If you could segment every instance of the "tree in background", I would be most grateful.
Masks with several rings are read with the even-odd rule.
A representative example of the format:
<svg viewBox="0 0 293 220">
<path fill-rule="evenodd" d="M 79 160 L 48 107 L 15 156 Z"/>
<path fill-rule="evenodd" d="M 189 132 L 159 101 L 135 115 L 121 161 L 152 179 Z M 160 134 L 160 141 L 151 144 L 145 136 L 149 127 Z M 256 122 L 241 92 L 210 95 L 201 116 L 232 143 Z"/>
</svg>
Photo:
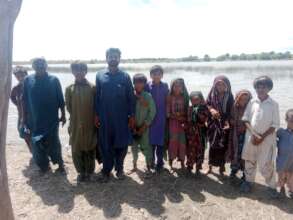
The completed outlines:
<svg viewBox="0 0 293 220">
<path fill-rule="evenodd" d="M 211 59 L 209 55 L 207 54 L 205 54 L 203 60 L 203 61 L 207 62 L 211 61 Z"/>
<path fill-rule="evenodd" d="M 6 140 L 7 126 L 8 112 L 9 100 L 11 88 L 12 66 L 12 58 L 13 36 L 14 24 L 17 17 L 19 13 L 21 6 L 22 0 L 0 0 L 0 220 L 9 220 L 14 219 L 12 206 L 10 197 L 9 192 L 7 171 L 6 160 Z"/>
</svg>

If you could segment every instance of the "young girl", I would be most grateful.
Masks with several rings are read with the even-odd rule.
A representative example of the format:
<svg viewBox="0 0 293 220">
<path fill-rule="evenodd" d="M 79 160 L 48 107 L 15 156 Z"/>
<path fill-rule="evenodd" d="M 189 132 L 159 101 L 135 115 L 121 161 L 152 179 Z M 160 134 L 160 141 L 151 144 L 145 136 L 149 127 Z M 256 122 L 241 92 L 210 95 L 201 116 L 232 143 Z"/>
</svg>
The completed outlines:
<svg viewBox="0 0 293 220">
<path fill-rule="evenodd" d="M 235 101 L 232 112 L 233 121 L 232 128 L 230 135 L 231 135 L 231 140 L 232 140 L 229 146 L 229 158 L 231 161 L 231 172 L 230 176 L 231 178 L 235 178 L 238 171 L 241 170 L 243 175 L 242 179 L 244 180 L 245 179 L 244 170 L 244 164 L 241 158 L 242 150 L 244 145 L 246 129 L 245 123 L 242 120 L 243 115 L 246 107 L 252 97 L 250 92 L 247 90 L 241 90 L 236 94 Z"/>
<path fill-rule="evenodd" d="M 278 148 L 277 163 L 277 170 L 279 178 L 279 187 L 281 188 L 281 192 L 285 191 L 284 187 L 286 183 L 288 187 L 290 192 L 290 197 L 293 198 L 293 109 L 291 109 L 286 112 L 286 115 L 287 129 L 281 128 L 277 131 L 277 135 L 278 139 L 277 144 Z"/>
<path fill-rule="evenodd" d="M 213 86 L 208 96 L 207 100 L 207 104 L 211 114 L 211 116 L 208 121 L 208 137 L 210 146 L 209 155 L 209 169 L 208 173 L 212 173 L 212 166 L 220 167 L 220 174 L 223 175 L 225 171 L 225 162 L 226 152 L 228 147 L 229 141 L 230 123 L 231 115 L 231 111 L 233 106 L 234 100 L 231 90 L 230 82 L 228 78 L 224 76 L 217 76 L 214 81 Z"/>
<path fill-rule="evenodd" d="M 202 168 L 202 164 L 204 160 L 204 153 L 206 146 L 206 134 L 207 130 L 206 123 L 208 118 L 209 112 L 207 107 L 203 96 L 201 92 L 191 92 L 190 96 L 190 100 L 192 104 L 189 108 L 188 112 L 187 135 L 187 167 L 190 174 L 192 170 L 195 163 L 196 165 L 196 174 L 199 174 Z"/>
<path fill-rule="evenodd" d="M 186 140 L 184 126 L 186 122 L 187 117 L 188 103 L 186 100 L 186 94 L 187 90 L 184 83 L 184 79 L 174 79 L 171 84 L 171 90 L 170 94 L 168 98 L 167 107 L 167 117 L 169 120 L 168 130 L 169 134 L 169 147 L 168 151 L 169 159 L 169 164 L 172 170 L 173 168 L 173 160 L 177 158 L 181 163 L 181 168 L 184 168 L 184 164 L 186 151 Z"/>
</svg>

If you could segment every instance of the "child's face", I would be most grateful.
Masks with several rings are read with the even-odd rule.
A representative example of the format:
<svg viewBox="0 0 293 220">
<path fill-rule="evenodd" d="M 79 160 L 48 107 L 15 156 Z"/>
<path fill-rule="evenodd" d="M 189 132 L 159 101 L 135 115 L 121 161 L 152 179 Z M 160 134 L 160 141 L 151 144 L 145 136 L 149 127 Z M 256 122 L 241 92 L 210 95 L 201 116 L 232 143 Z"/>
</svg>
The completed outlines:
<svg viewBox="0 0 293 220">
<path fill-rule="evenodd" d="M 136 82 L 134 85 L 136 93 L 140 93 L 144 90 L 145 86 L 145 83 L 141 82 Z"/>
<path fill-rule="evenodd" d="M 249 97 L 250 98 L 248 94 L 244 94 L 240 96 L 238 103 L 240 107 L 245 107 L 249 101 Z"/>
<path fill-rule="evenodd" d="M 72 70 L 72 74 L 73 74 L 77 82 L 81 82 L 84 81 L 86 74 L 86 72 L 76 71 L 77 70 Z"/>
<path fill-rule="evenodd" d="M 200 122 L 203 123 L 207 122 L 208 116 L 206 113 L 200 112 L 198 115 Z"/>
<path fill-rule="evenodd" d="M 216 89 L 219 94 L 223 94 L 227 91 L 227 87 L 225 83 L 222 81 L 218 81 L 216 84 Z"/>
<path fill-rule="evenodd" d="M 18 82 L 22 83 L 23 82 L 25 77 L 26 77 L 26 74 L 24 73 L 17 73 L 16 72 L 15 77 L 18 81 Z"/>
<path fill-rule="evenodd" d="M 181 95 L 183 90 L 182 86 L 179 82 L 175 82 L 173 87 L 173 91 L 174 95 L 179 96 L 177 95 Z"/>
<path fill-rule="evenodd" d="M 163 78 L 163 73 L 159 71 L 155 71 L 157 72 L 152 72 L 150 75 L 151 78 L 155 84 L 159 84 L 160 83 L 162 78 Z"/>
<path fill-rule="evenodd" d="M 270 91 L 268 87 L 264 85 L 257 85 L 256 90 L 257 95 L 259 98 L 263 98 L 267 97 L 267 96 L 269 92 Z"/>
<path fill-rule="evenodd" d="M 291 117 L 286 119 L 287 123 L 287 128 L 288 128 L 292 130 L 293 130 L 293 116 L 291 116 Z"/>
<path fill-rule="evenodd" d="M 201 98 L 197 96 L 193 96 L 192 98 L 191 96 L 191 102 L 193 106 L 197 106 L 201 104 L 202 104 L 202 99 Z"/>
</svg>

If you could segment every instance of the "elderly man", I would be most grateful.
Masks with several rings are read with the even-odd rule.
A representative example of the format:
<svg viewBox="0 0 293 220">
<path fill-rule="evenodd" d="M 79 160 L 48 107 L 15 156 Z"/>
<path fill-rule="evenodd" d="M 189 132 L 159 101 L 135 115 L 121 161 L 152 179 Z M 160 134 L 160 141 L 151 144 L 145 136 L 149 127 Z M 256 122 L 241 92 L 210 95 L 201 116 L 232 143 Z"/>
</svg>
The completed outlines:
<svg viewBox="0 0 293 220">
<path fill-rule="evenodd" d="M 24 126 L 26 127 L 26 131 L 31 133 L 31 135 L 33 156 L 34 160 L 39 167 L 42 173 L 44 173 L 50 170 L 49 159 L 55 164 L 59 165 L 58 171 L 64 173 L 65 171 L 62 157 L 60 140 L 59 137 L 59 122 L 62 121 L 63 125 L 66 123 L 64 98 L 59 80 L 54 76 L 47 73 L 47 61 L 43 58 L 37 58 L 33 60 L 32 67 L 36 73 L 26 77 L 24 84 Z M 62 115 L 59 119 L 59 110 L 61 110 Z"/>
<path fill-rule="evenodd" d="M 135 124 L 134 116 L 135 100 L 134 92 L 131 80 L 128 74 L 120 70 L 118 67 L 120 60 L 121 53 L 119 49 L 115 48 L 109 48 L 106 53 L 106 59 L 108 64 L 108 68 L 107 70 L 97 74 L 96 81 L 96 115 L 97 113 L 96 124 L 100 129 L 99 136 L 100 134 L 100 144 L 102 156 L 103 166 L 101 181 L 106 183 L 109 179 L 109 175 L 115 165 L 116 175 L 118 179 L 124 179 L 123 163 L 126 155 L 128 146 L 131 142 L 131 129 L 133 129 Z"/>
</svg>

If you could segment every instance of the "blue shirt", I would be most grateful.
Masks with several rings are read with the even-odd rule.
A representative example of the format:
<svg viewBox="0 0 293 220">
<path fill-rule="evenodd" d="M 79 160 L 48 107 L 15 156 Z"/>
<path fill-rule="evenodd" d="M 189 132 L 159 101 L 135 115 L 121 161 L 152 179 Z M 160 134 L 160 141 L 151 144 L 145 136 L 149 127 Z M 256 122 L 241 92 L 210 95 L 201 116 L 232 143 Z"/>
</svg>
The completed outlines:
<svg viewBox="0 0 293 220">
<path fill-rule="evenodd" d="M 111 73 L 107 70 L 97 74 L 96 81 L 96 113 L 100 120 L 100 140 L 102 148 L 123 148 L 128 146 L 132 142 L 130 130 L 128 126 L 128 118 L 134 116 L 135 110 L 135 100 L 134 91 L 131 80 L 128 74 L 120 70 L 116 73 Z"/>
<path fill-rule="evenodd" d="M 154 119 L 150 127 L 150 142 L 152 145 L 156 145 L 163 146 L 165 142 L 165 136 L 167 112 L 166 107 L 167 109 L 167 97 L 169 93 L 168 83 L 161 82 L 157 85 L 151 82 L 147 85 L 146 90 L 146 91 L 150 92 L 154 100 L 156 107 L 156 114 Z"/>
<path fill-rule="evenodd" d="M 47 74 L 42 76 L 38 76 L 35 74 L 27 76 L 24 82 L 24 107 L 27 120 L 26 121 L 26 126 L 30 129 L 32 136 L 33 141 L 37 141 L 58 127 L 59 121 L 59 109 L 64 107 L 65 104 L 61 86 L 59 81 L 57 77 Z"/>
<path fill-rule="evenodd" d="M 277 138 L 278 136 L 277 145 L 278 149 L 277 162 L 277 171 L 280 172 L 284 172 L 282 171 L 289 172 L 293 172 L 293 132 L 288 129 L 286 129 L 280 128 L 277 132 Z"/>
</svg>

